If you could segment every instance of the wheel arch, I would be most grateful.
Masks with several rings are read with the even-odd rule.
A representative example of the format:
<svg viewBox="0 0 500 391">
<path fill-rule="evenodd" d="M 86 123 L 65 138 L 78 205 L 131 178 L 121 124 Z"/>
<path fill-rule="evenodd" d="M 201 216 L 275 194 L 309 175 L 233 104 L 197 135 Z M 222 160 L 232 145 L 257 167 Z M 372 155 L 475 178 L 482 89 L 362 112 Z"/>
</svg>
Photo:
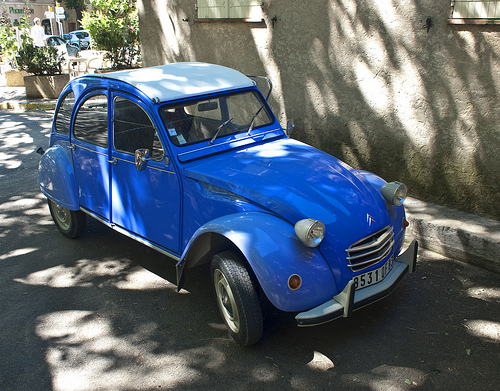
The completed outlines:
<svg viewBox="0 0 500 391">
<path fill-rule="evenodd" d="M 274 306 L 283 311 L 299 311 L 305 308 L 311 308 L 338 293 L 333 275 L 326 261 L 317 249 L 308 248 L 296 237 L 293 225 L 277 216 L 259 212 L 250 212 L 220 217 L 202 226 L 193 236 L 176 266 L 178 289 L 181 290 L 185 277 L 184 270 L 210 262 L 214 255 L 225 250 L 231 250 L 237 253 L 255 277 L 265 295 Z M 299 274 L 303 279 L 303 284 L 300 289 L 293 291 L 287 287 L 288 278 L 293 274 Z"/>
<path fill-rule="evenodd" d="M 176 266 L 177 274 L 177 282 L 178 290 L 180 290 L 184 284 L 185 278 L 184 270 L 210 263 L 214 255 L 223 251 L 228 250 L 235 252 L 240 256 L 242 261 L 248 266 L 250 266 L 245 256 L 231 239 L 219 232 L 207 230 L 194 235 Z"/>
</svg>

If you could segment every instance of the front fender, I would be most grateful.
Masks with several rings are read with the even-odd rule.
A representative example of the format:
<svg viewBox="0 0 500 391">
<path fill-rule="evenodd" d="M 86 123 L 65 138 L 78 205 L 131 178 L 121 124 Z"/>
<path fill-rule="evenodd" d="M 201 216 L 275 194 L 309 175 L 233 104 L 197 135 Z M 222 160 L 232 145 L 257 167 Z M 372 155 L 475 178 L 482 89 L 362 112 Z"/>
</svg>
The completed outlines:
<svg viewBox="0 0 500 391">
<path fill-rule="evenodd" d="M 215 246 L 215 252 L 222 251 L 216 246 L 221 244 L 221 237 L 226 239 L 239 249 L 247 261 L 267 297 L 276 308 L 285 311 L 300 311 L 313 307 L 330 299 L 338 293 L 332 273 L 326 261 L 318 250 L 306 247 L 296 236 L 293 225 L 276 216 L 259 212 L 250 212 L 227 215 L 213 220 L 198 229 L 189 242 L 177 266 L 178 285 L 182 283 L 184 269 L 209 260 L 203 257 Z M 287 287 L 288 278 L 294 274 L 298 274 L 302 279 L 302 284 L 299 289 L 293 291 Z"/>
<path fill-rule="evenodd" d="M 71 155 L 71 151 L 63 145 L 58 144 L 49 148 L 42 156 L 39 164 L 38 177 L 38 183 L 43 194 L 48 198 L 60 205 L 70 210 L 78 210 L 79 206 Z"/>
</svg>

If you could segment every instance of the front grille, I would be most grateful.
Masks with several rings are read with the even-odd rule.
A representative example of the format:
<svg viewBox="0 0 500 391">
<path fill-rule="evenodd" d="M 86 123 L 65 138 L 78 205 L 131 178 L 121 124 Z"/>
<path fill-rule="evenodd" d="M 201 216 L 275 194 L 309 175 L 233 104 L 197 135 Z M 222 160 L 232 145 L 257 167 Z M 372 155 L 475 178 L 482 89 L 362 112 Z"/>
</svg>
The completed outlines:
<svg viewBox="0 0 500 391">
<path fill-rule="evenodd" d="M 375 264 L 386 257 L 391 251 L 394 244 L 394 236 L 393 227 L 388 226 L 383 229 L 353 244 L 346 250 L 347 254 L 348 266 L 355 272 L 366 268 Z"/>
</svg>

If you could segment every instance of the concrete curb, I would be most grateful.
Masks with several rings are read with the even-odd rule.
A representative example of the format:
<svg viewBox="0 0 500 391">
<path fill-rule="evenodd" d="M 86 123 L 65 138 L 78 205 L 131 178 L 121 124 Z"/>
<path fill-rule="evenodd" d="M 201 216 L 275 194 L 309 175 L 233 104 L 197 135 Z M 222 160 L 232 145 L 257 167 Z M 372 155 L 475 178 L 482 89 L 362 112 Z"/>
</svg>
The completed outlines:
<svg viewBox="0 0 500 391">
<path fill-rule="evenodd" d="M 26 92 L 25 87 L 7 87 L 3 84 L 0 76 L 0 109 L 5 110 L 28 111 L 34 110 L 45 111 L 54 111 L 57 103 L 57 99 L 49 99 L 45 98 L 35 99 L 28 99 L 26 96 Z"/>
<path fill-rule="evenodd" d="M 24 101 L 26 102 L 20 101 L 10 101 L 8 102 L 4 102 L 0 103 L 0 109 L 6 110 L 29 111 L 33 110 L 50 111 L 54 111 L 56 104 L 51 102 L 34 102 Z"/>
<path fill-rule="evenodd" d="M 419 246 L 458 260 L 469 263 L 493 272 L 500 273 L 500 222 L 459 211 L 454 210 L 437 205 L 410 198 L 405 203 L 407 218 L 410 223 L 408 235 L 410 239 L 415 237 L 419 242 Z"/>
</svg>

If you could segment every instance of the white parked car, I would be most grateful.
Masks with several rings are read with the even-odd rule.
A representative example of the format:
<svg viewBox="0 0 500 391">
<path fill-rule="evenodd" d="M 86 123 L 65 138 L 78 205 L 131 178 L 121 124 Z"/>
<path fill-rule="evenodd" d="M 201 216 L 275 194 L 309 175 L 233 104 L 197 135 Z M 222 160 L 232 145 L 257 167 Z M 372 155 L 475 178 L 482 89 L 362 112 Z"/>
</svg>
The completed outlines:
<svg viewBox="0 0 500 391">
<path fill-rule="evenodd" d="M 47 46 L 54 46 L 58 49 L 58 54 L 63 57 L 65 63 L 68 59 L 68 57 L 76 57 L 79 50 L 76 46 L 66 43 L 66 41 L 59 36 L 52 35 L 50 36 L 46 36 Z"/>
</svg>

